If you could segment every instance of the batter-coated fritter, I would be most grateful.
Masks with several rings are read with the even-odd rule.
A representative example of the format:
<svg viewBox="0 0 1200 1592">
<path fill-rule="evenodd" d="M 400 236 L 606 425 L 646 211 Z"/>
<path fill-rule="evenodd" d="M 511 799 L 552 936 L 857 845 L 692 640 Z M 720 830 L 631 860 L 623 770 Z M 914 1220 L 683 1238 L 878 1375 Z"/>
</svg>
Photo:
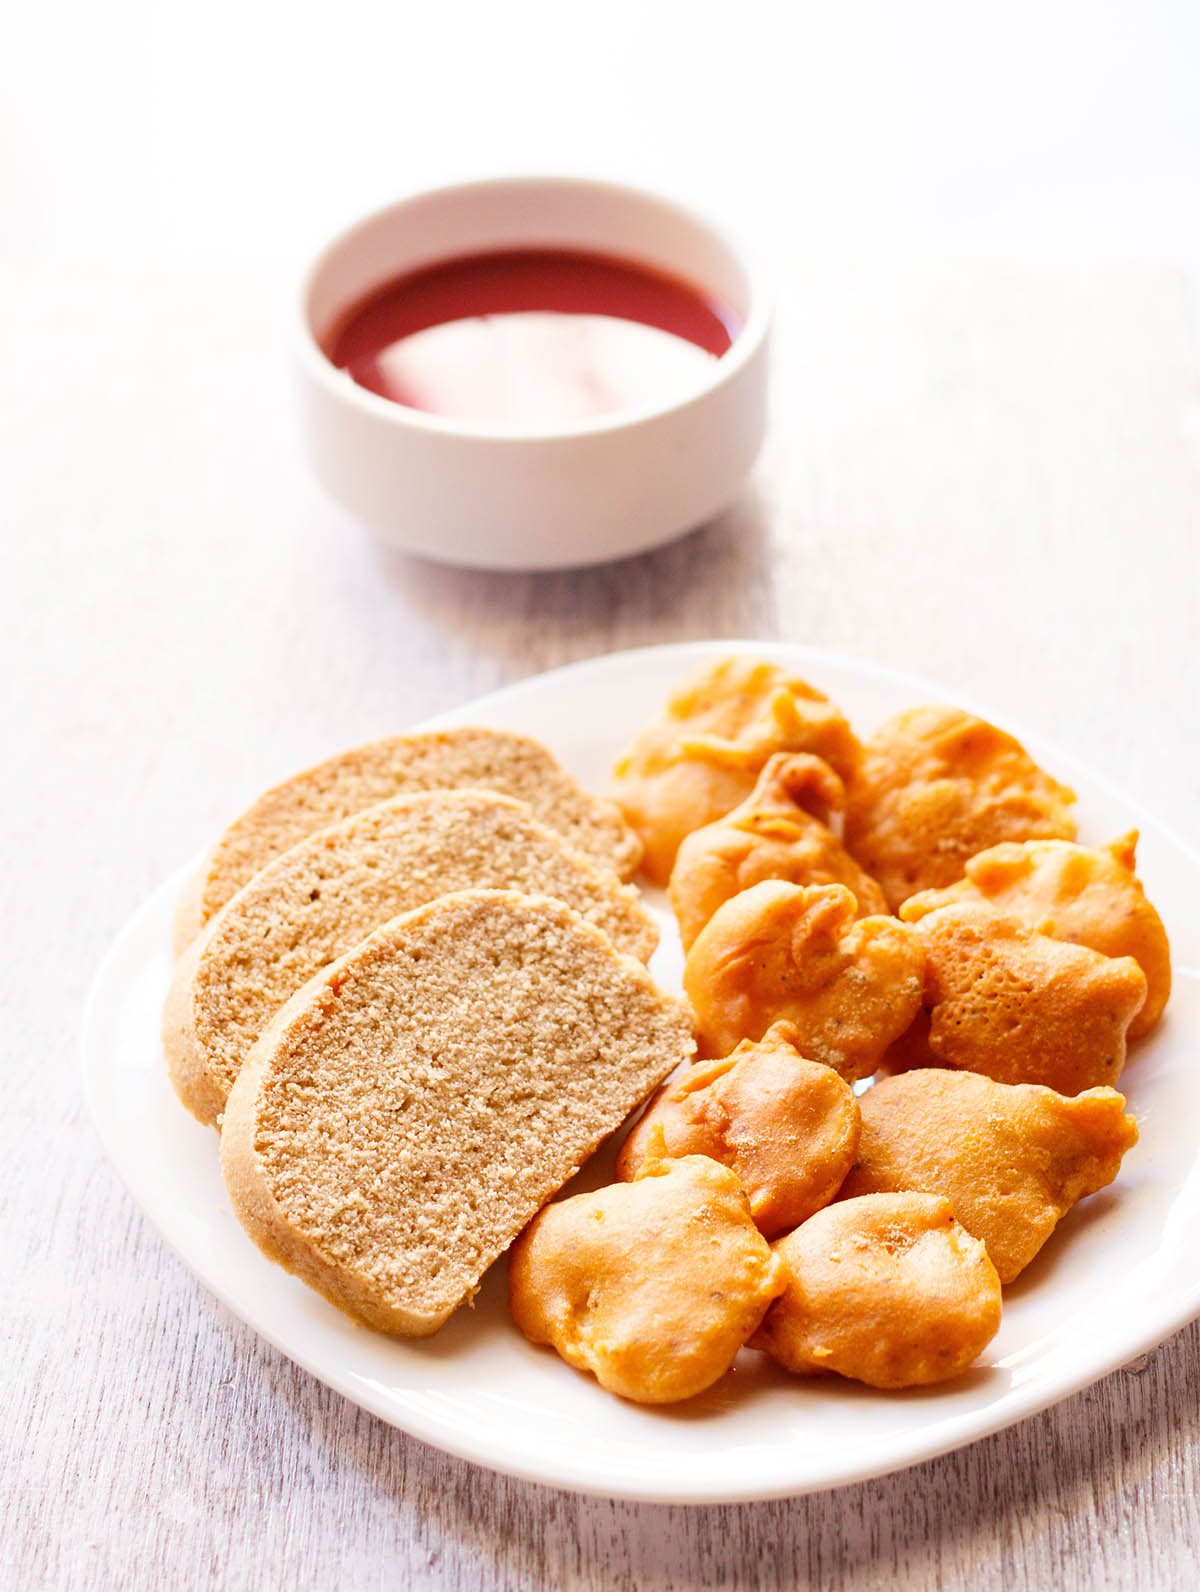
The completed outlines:
<svg viewBox="0 0 1200 1592">
<path fill-rule="evenodd" d="M 791 1372 L 832 1372 L 878 1388 L 893 1389 L 946 1381 L 964 1373 L 996 1333 L 1001 1319 L 1000 1280 L 984 1246 L 955 1219 L 950 1202 L 934 1194 L 904 1193 L 868 1195 L 829 1206 L 773 1247 L 786 1265 L 787 1284 L 750 1345 L 764 1350 Z"/>
<path fill-rule="evenodd" d="M 929 706 L 907 710 L 884 723 L 864 745 L 860 776 L 848 789 L 844 839 L 847 848 L 868 873 L 879 881 L 893 910 L 915 891 L 946 886 L 960 877 L 970 856 L 999 842 L 1041 838 L 1074 838 L 1075 824 L 1069 810 L 1075 794 L 1040 770 L 1017 740 L 994 726 L 953 707 Z"/>
<path fill-rule="evenodd" d="M 618 1178 L 633 1178 L 650 1160 L 700 1154 L 725 1164 L 736 1173 L 748 1197 L 753 1218 L 762 1233 L 769 1238 L 791 1230 L 833 1199 L 855 1160 L 859 1129 L 859 1107 L 850 1086 L 831 1068 L 804 1058 L 795 1044 L 795 1029 L 786 1022 L 776 1023 L 759 1042 L 743 1042 L 725 1059 L 699 1063 L 661 1089 L 625 1142 L 617 1163 Z"/>
<path fill-rule="evenodd" d="M 750 794 L 760 771 L 773 753 L 804 750 L 822 757 L 844 781 L 857 772 L 859 745 L 842 712 L 815 688 L 776 665 L 733 656 L 701 668 L 673 693 L 660 719 L 644 728 L 614 767 L 614 795 L 644 844 L 643 871 L 654 883 L 666 886 L 683 837 L 730 811 Z"/>
<path fill-rule="evenodd" d="M 1148 980 L 1146 1003 L 1129 1025 L 1129 1039 L 1141 1037 L 1156 1024 L 1169 997 L 1171 985 L 1170 949 L 1163 923 L 1136 876 L 1137 831 L 1131 831 L 1104 847 L 1091 848 L 1056 840 L 1001 844 L 968 860 L 965 878 L 941 891 L 925 891 L 905 902 L 899 916 L 912 923 L 941 906 L 958 902 L 984 904 L 1054 938 L 1084 945 L 1110 957 L 1133 956 Z"/>
<path fill-rule="evenodd" d="M 1137 1142 L 1137 1127 L 1120 1094 L 1109 1088 L 1093 1088 L 1071 1099 L 1042 1086 L 1002 1084 L 974 1073 L 925 1068 L 878 1082 L 861 1098 L 862 1130 L 856 1166 L 841 1190 L 844 1197 L 912 1189 L 947 1197 L 964 1227 L 984 1243 L 1002 1283 L 1010 1283 L 1036 1255 L 1068 1209 L 1116 1179 L 1124 1153 Z"/>
<path fill-rule="evenodd" d="M 593 1374 L 607 1390 L 642 1403 L 672 1403 L 700 1393 L 723 1375 L 783 1285 L 783 1268 L 752 1222 L 745 1194 L 731 1170 L 701 1156 L 655 1162 L 638 1178 L 545 1206 L 510 1250 L 510 1307 L 516 1323 L 532 1342 L 550 1344 L 570 1365 Z"/>
<path fill-rule="evenodd" d="M 749 797 L 725 816 L 687 836 L 681 844 L 670 880 L 670 895 L 685 951 L 723 902 L 764 879 L 779 879 L 798 884 L 844 883 L 855 895 L 861 916 L 888 912 L 882 889 L 856 864 L 829 825 L 845 804 L 843 783 L 824 761 L 809 754 L 780 753 L 769 759 Z"/>
<path fill-rule="evenodd" d="M 913 926 L 926 953 L 924 1003 L 926 1011 L 886 1060 L 889 1071 L 915 1065 L 949 1067 L 979 1073 L 1006 1083 L 1039 1083 L 1066 1095 L 1117 1082 L 1125 1064 L 1127 1029 L 1145 1000 L 1147 979 L 1131 957 L 1111 958 L 1080 945 L 1054 939 L 982 907 L 958 903 L 930 912 Z"/>
<path fill-rule="evenodd" d="M 742 1039 L 760 1039 L 779 1018 L 795 1024 L 796 1043 L 804 1055 L 834 1068 L 849 1082 L 872 1074 L 889 1045 L 907 1029 L 921 1005 L 924 953 L 916 930 L 885 916 L 858 918 L 854 894 L 842 885 L 804 886 L 766 880 L 721 905 L 695 941 L 685 963 L 684 986 L 696 1016 L 702 1055 L 727 1055 Z"/>
</svg>

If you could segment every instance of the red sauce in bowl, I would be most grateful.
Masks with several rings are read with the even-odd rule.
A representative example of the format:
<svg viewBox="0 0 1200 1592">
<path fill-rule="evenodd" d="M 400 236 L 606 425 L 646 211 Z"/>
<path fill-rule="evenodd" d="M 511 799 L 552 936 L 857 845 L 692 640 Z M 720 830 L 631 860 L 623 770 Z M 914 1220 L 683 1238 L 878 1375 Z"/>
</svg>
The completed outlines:
<svg viewBox="0 0 1200 1592">
<path fill-rule="evenodd" d="M 735 339 L 742 323 L 733 309 L 697 287 L 635 262 L 599 254 L 524 248 L 449 259 L 386 282 L 343 316 L 322 341 L 327 357 L 362 387 L 398 404 L 439 415 L 484 423 L 553 426 L 684 398 Z"/>
</svg>

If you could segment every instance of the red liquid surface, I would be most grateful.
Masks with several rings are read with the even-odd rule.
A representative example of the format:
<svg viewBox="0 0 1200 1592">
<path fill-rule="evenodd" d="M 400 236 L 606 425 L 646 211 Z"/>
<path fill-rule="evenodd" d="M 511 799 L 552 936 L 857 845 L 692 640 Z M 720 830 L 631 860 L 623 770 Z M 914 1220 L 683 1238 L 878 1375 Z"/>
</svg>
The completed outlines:
<svg viewBox="0 0 1200 1592">
<path fill-rule="evenodd" d="M 625 260 L 589 253 L 530 249 L 455 258 L 386 283 L 346 315 L 323 340 L 324 353 L 359 385 L 396 403 L 454 418 L 516 424 L 569 422 L 682 397 L 729 348 L 741 327 L 734 311 L 689 284 Z"/>
</svg>

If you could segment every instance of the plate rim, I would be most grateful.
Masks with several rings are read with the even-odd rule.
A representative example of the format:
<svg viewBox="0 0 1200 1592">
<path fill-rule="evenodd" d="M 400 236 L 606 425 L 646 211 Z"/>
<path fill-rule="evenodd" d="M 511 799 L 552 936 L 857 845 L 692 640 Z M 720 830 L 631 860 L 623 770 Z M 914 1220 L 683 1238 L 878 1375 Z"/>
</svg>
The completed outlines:
<svg viewBox="0 0 1200 1592">
<path fill-rule="evenodd" d="M 570 1493 L 665 1506 L 731 1504 L 795 1497 L 852 1485 L 902 1471 L 979 1442 L 1072 1397 L 1158 1345 L 1200 1316 L 1200 1268 L 1175 1291 L 1175 1306 L 1159 1315 L 1151 1332 L 1118 1332 L 1108 1352 L 1075 1374 L 1035 1377 L 1006 1394 L 1006 1407 L 997 1418 L 972 1409 L 928 1429 L 918 1427 L 911 1442 L 890 1441 L 883 1462 L 841 1463 L 820 1477 L 738 1487 L 736 1483 L 691 1481 L 682 1489 L 668 1485 L 620 1484 L 573 1464 L 564 1475 L 548 1476 L 544 1467 L 513 1454 L 489 1432 L 469 1438 L 423 1410 L 396 1408 L 396 1389 L 378 1392 L 356 1372 L 343 1372 L 282 1338 L 250 1302 L 234 1295 L 182 1250 L 152 1202 L 145 1200 L 119 1149 L 103 1096 L 96 1032 L 103 1003 L 131 946 L 137 942 L 145 919 L 156 916 L 200 859 L 201 853 L 166 876 L 123 923 L 98 962 L 83 1006 L 81 1029 L 81 1080 L 87 1113 L 112 1169 L 141 1214 L 191 1275 L 241 1322 L 323 1384 L 391 1426 L 452 1456 L 528 1483 Z M 720 654 L 744 654 L 855 673 L 891 687 L 910 689 L 930 701 L 950 701 L 1005 727 L 1035 751 L 1048 738 L 968 697 L 912 673 L 849 654 L 780 640 L 714 638 L 648 645 L 599 654 L 526 677 L 412 725 L 411 732 L 441 728 L 476 717 L 577 674 L 628 666 L 640 658 L 669 654 L 679 660 L 681 675 L 689 661 Z M 1139 829 L 1153 829 L 1200 870 L 1200 851 L 1102 772 L 1054 744 L 1050 761 L 1068 778 L 1083 775 L 1083 782 L 1139 813 Z"/>
</svg>

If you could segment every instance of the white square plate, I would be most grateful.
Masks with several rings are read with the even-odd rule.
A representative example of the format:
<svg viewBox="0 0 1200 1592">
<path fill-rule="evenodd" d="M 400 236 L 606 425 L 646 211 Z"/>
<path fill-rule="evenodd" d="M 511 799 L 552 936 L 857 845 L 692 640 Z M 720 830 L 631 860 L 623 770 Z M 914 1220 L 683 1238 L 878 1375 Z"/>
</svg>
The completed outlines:
<svg viewBox="0 0 1200 1592">
<path fill-rule="evenodd" d="M 1004 1324 L 974 1371 L 944 1388 L 885 1394 L 835 1379 L 794 1380 L 749 1350 L 710 1393 L 675 1409 L 639 1408 L 614 1398 L 551 1354 L 527 1344 L 506 1316 L 503 1265 L 493 1268 L 476 1302 L 429 1341 L 397 1341 L 360 1328 L 261 1255 L 231 1215 L 219 1175 L 216 1136 L 183 1111 L 168 1082 L 159 1042 L 160 1011 L 172 971 L 169 922 L 186 869 L 165 883 L 121 932 L 98 971 L 83 1023 L 84 1073 L 88 1103 L 106 1149 L 142 1210 L 207 1287 L 257 1332 L 333 1388 L 398 1427 L 469 1460 L 527 1479 L 604 1495 L 676 1502 L 730 1501 L 780 1496 L 857 1481 L 908 1465 L 978 1439 L 1062 1398 L 1140 1354 L 1200 1311 L 1200 963 L 1194 905 L 1200 898 L 1200 858 L 1099 777 L 1017 727 L 1007 724 L 1048 770 L 1076 787 L 1081 838 L 1100 843 L 1134 826 L 1141 830 L 1140 871 L 1171 935 L 1177 980 L 1164 1022 L 1134 1050 L 1122 1083 L 1142 1134 L 1116 1185 L 1076 1207 L 1005 1299 Z M 604 789 L 613 758 L 681 676 L 704 659 L 737 651 L 779 660 L 830 693 L 863 734 L 897 709 L 949 695 L 924 682 L 850 659 L 791 645 L 719 641 L 623 652 L 546 674 L 473 703 L 434 722 L 491 724 L 538 736 L 585 784 Z M 679 942 L 658 898 L 665 941 L 652 966 L 665 986 L 678 983 Z"/>
</svg>

